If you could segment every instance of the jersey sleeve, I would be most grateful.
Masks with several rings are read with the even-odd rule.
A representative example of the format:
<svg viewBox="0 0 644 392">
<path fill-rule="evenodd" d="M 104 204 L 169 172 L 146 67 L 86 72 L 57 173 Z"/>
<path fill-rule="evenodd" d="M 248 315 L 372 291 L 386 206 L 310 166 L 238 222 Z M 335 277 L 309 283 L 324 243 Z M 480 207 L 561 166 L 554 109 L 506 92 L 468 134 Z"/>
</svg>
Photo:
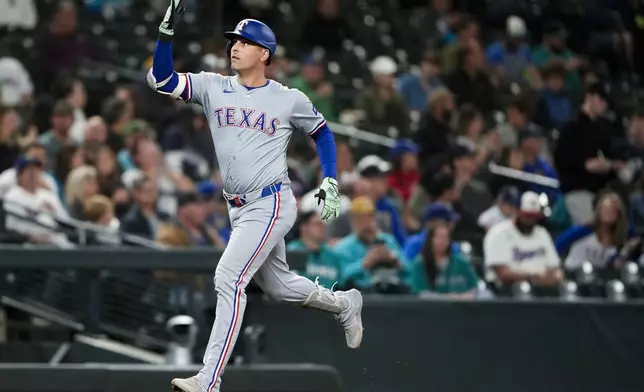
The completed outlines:
<svg viewBox="0 0 644 392">
<path fill-rule="evenodd" d="M 207 101 L 207 97 L 208 91 L 220 91 L 222 76 L 218 74 L 209 72 L 191 73 L 179 73 L 175 72 L 165 80 L 157 81 L 154 75 L 153 69 L 149 70 L 147 78 L 149 87 L 162 94 L 168 95 L 175 99 L 181 99 L 186 102 L 190 102 L 199 104 L 203 106 Z"/>
<path fill-rule="evenodd" d="M 483 245 L 484 249 L 484 253 L 485 265 L 488 267 L 492 267 L 506 265 L 510 263 L 512 259 L 511 251 L 510 248 L 504 240 L 504 236 L 502 231 L 495 230 L 490 232 L 485 236 Z"/>
<path fill-rule="evenodd" d="M 296 93 L 290 122 L 294 129 L 299 129 L 305 132 L 307 135 L 312 136 L 327 123 L 323 115 L 315 108 L 313 104 L 307 96 L 296 89 Z"/>
<path fill-rule="evenodd" d="M 222 90 L 221 83 L 222 85 L 222 77 L 220 74 L 209 72 L 202 72 L 198 73 L 192 73 L 178 74 L 186 78 L 186 89 L 182 95 L 182 99 L 187 102 L 193 102 L 203 106 L 208 100 L 207 97 L 208 91 L 217 92 Z"/>
</svg>

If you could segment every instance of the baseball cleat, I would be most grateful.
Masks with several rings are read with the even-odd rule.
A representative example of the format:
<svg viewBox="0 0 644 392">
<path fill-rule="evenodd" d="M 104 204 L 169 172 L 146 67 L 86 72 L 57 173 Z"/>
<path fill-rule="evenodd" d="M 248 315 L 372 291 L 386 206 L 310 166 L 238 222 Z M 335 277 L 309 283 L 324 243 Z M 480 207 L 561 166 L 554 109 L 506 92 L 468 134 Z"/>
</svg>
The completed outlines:
<svg viewBox="0 0 644 392">
<path fill-rule="evenodd" d="M 363 327 L 361 314 L 362 310 L 363 302 L 362 294 L 357 289 L 352 289 L 341 294 L 337 293 L 335 294 L 343 296 L 349 301 L 349 307 L 344 311 L 335 317 L 341 323 L 344 328 L 347 346 L 352 349 L 357 349 L 361 344 L 363 336 Z"/>
<path fill-rule="evenodd" d="M 171 381 L 172 389 L 179 392 L 205 392 L 205 389 L 200 385 L 195 376 L 186 379 L 176 378 Z"/>
</svg>

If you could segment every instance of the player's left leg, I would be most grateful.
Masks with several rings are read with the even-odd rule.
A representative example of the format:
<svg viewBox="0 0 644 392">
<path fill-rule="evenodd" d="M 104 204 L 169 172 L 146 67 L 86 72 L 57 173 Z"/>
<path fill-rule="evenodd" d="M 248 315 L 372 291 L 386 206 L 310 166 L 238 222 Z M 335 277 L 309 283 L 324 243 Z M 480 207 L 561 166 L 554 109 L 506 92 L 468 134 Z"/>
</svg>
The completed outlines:
<svg viewBox="0 0 644 392">
<path fill-rule="evenodd" d="M 362 340 L 363 330 L 361 314 L 363 301 L 360 292 L 356 290 L 342 291 L 335 292 L 291 271 L 286 261 L 286 245 L 282 239 L 272 250 L 263 264 L 255 274 L 254 279 L 269 298 L 279 302 L 289 302 L 305 307 L 318 309 L 335 315 L 336 319 L 341 323 L 345 331 L 347 345 L 351 348 L 358 348 Z M 289 197 L 285 193 L 284 200 Z"/>
</svg>

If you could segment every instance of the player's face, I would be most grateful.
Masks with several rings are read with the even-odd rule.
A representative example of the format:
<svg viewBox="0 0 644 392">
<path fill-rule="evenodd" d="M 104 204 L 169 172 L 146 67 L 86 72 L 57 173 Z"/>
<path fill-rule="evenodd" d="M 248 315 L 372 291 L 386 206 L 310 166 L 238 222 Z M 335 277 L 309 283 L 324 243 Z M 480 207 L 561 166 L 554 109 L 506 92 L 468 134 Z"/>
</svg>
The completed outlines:
<svg viewBox="0 0 644 392">
<path fill-rule="evenodd" d="M 269 55 L 268 50 L 257 45 L 247 40 L 239 39 L 234 42 L 231 51 L 231 67 L 233 70 L 238 72 L 254 68 L 268 60 Z"/>
</svg>

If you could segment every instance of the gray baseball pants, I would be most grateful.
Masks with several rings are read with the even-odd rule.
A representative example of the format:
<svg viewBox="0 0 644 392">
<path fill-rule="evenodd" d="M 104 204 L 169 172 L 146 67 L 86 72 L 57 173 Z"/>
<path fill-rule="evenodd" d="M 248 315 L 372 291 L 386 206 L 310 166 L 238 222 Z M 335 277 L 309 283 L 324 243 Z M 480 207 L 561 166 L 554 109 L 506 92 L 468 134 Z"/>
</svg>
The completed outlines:
<svg viewBox="0 0 644 392">
<path fill-rule="evenodd" d="M 228 244 L 217 266 L 214 280 L 217 293 L 217 303 L 215 320 L 203 361 L 204 366 L 197 376 L 199 383 L 209 392 L 218 392 L 224 367 L 227 363 L 239 334 L 247 300 L 245 289 L 253 277 L 257 283 L 270 298 L 276 301 L 284 301 L 302 305 L 316 288 L 313 282 L 290 271 L 286 261 L 286 247 L 284 238 L 295 222 L 297 213 L 296 200 L 290 188 L 286 187 L 274 194 L 252 202 L 241 207 L 228 207 L 233 230 Z"/>
</svg>

